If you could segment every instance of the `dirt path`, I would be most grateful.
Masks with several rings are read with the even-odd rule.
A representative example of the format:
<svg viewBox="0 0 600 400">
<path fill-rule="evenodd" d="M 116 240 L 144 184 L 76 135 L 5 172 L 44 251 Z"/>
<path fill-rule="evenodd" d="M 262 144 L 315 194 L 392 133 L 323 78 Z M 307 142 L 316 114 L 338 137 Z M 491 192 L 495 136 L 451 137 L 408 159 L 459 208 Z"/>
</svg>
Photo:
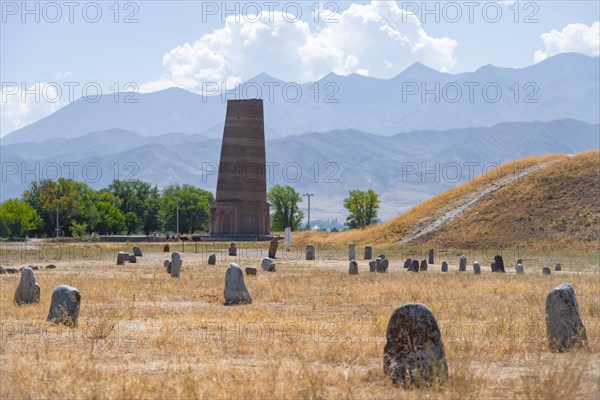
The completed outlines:
<svg viewBox="0 0 600 400">
<path fill-rule="evenodd" d="M 511 183 L 521 178 L 548 166 L 560 160 L 554 160 L 547 162 L 535 165 L 521 171 L 517 174 L 511 174 L 500 179 L 492 182 L 477 190 L 469 196 L 461 199 L 455 204 L 446 209 L 441 211 L 441 214 L 434 216 L 435 220 L 423 220 L 397 244 L 402 244 L 410 242 L 420 237 L 438 229 L 444 224 L 453 220 L 461 215 L 474 204 L 489 195 Z"/>
</svg>

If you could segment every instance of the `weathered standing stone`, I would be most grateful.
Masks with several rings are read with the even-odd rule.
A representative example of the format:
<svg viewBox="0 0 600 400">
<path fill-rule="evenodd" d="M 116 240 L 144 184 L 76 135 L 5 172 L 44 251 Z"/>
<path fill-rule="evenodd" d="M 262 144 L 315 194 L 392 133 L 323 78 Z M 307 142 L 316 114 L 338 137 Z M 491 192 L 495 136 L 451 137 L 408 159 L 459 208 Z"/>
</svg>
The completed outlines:
<svg viewBox="0 0 600 400">
<path fill-rule="evenodd" d="M 171 264 L 170 273 L 171 277 L 179 277 L 181 272 L 182 260 L 179 252 L 176 251 L 172 253 L 171 258 Z"/>
<path fill-rule="evenodd" d="M 496 270 L 494 272 L 505 273 L 503 258 L 501 255 L 496 255 L 495 258 L 495 262 L 494 260 Z"/>
<path fill-rule="evenodd" d="M 311 244 L 310 244 L 306 246 L 306 260 L 315 260 L 315 250 L 313 245 Z"/>
<path fill-rule="evenodd" d="M 170 252 L 170 248 L 169 244 L 165 244 L 163 247 L 163 252 Z"/>
<path fill-rule="evenodd" d="M 261 268 L 265 271 L 272 272 L 276 271 L 276 266 L 270 258 L 266 258 L 266 257 L 262 259 L 261 264 Z"/>
<path fill-rule="evenodd" d="M 430 249 L 428 253 L 428 263 L 430 264 L 434 264 L 434 249 Z"/>
<path fill-rule="evenodd" d="M 466 271 L 467 261 L 467 257 L 463 255 L 463 256 L 460 257 L 459 264 L 459 272 L 464 272 Z"/>
<path fill-rule="evenodd" d="M 122 252 L 118 252 L 117 257 L 117 265 L 123 265 L 125 261 L 129 261 L 129 257 L 128 253 Z"/>
<path fill-rule="evenodd" d="M 576 346 L 584 345 L 587 340 L 586 329 L 581 319 L 579 312 L 578 304 L 573 287 L 568 283 L 563 283 L 549 291 L 546 300 L 546 327 L 549 346 L 552 350 L 562 352 L 567 351 Z"/>
<path fill-rule="evenodd" d="M 447 379 L 448 370 L 439 328 L 436 319 L 428 308 L 418 303 L 407 303 L 396 310 L 391 317 L 387 328 L 386 337 L 387 341 L 384 350 L 384 372 L 391 377 L 394 384 L 404 387 L 413 387 L 430 386 L 435 383 L 442 383 Z"/>
<path fill-rule="evenodd" d="M 515 269 L 517 274 L 524 274 L 524 268 L 522 264 L 520 263 L 518 264 L 517 264 Z"/>
<path fill-rule="evenodd" d="M 383 259 L 379 257 L 378 256 L 375 260 L 376 270 L 377 272 L 381 272 L 381 270 L 380 266 Z"/>
<path fill-rule="evenodd" d="M 411 258 L 407 258 L 404 263 L 403 268 L 407 269 L 408 268 L 409 268 L 412 262 L 412 259 Z"/>
<path fill-rule="evenodd" d="M 70 326 L 75 326 L 77 323 L 80 305 L 81 295 L 79 290 L 73 287 L 66 285 L 60 285 L 55 288 L 52 293 L 49 312 L 47 320 L 57 324 L 61 323 Z"/>
<path fill-rule="evenodd" d="M 139 246 L 135 245 L 137 246 L 133 246 L 133 255 L 135 255 L 137 257 L 142 257 L 142 252 Z"/>
<path fill-rule="evenodd" d="M 251 276 L 256 276 L 257 274 L 257 270 L 256 268 L 248 267 L 245 269 L 246 275 Z"/>
<path fill-rule="evenodd" d="M 25 267 L 21 272 L 20 282 L 15 292 L 14 298 L 15 304 L 31 304 L 40 302 L 40 287 L 37 282 L 33 270 L 29 267 Z"/>
<path fill-rule="evenodd" d="M 491 268 L 492 272 L 497 272 L 497 270 L 495 262 L 492 262 L 491 264 Z"/>
<path fill-rule="evenodd" d="M 424 258 L 421 262 L 420 267 L 420 271 L 426 271 L 428 270 L 428 266 L 426 258 L 425 260 Z"/>
<path fill-rule="evenodd" d="M 274 237 L 270 242 L 269 246 L 268 257 L 272 259 L 275 259 L 279 243 L 277 238 Z"/>
<path fill-rule="evenodd" d="M 377 261 L 373 260 L 369 262 L 369 268 L 370 272 L 376 272 L 377 268 L 376 262 Z"/>
<path fill-rule="evenodd" d="M 386 273 L 389 266 L 389 259 L 385 258 L 384 258 L 380 263 L 378 272 L 385 273 Z"/>
<path fill-rule="evenodd" d="M 237 251 L 236 244 L 232 242 L 228 250 L 228 255 L 231 256 L 237 256 Z"/>
<path fill-rule="evenodd" d="M 216 254 L 212 253 L 214 254 L 210 254 L 208 258 L 208 264 L 211 265 L 216 265 Z"/>
<path fill-rule="evenodd" d="M 356 248 L 355 244 L 351 243 L 350 245 L 349 243 L 349 247 L 348 254 L 349 260 L 355 260 L 356 258 Z"/>
<path fill-rule="evenodd" d="M 448 263 L 445 261 L 443 261 L 441 267 L 441 272 L 448 272 Z"/>
<path fill-rule="evenodd" d="M 408 271 L 413 272 L 419 272 L 419 261 L 415 259 L 413 261 L 412 259 L 411 265 L 408 270 Z"/>
<path fill-rule="evenodd" d="M 358 273 L 358 264 L 355 260 L 351 260 L 349 263 L 349 274 L 352 275 L 357 275 Z"/>
<path fill-rule="evenodd" d="M 551 271 L 549 267 L 546 266 L 542 268 L 542 271 L 543 275 L 551 275 Z"/>
<path fill-rule="evenodd" d="M 372 246 L 370 245 L 366 245 L 364 249 L 364 259 L 367 260 L 371 260 L 372 258 Z"/>
<path fill-rule="evenodd" d="M 481 274 L 481 267 L 480 265 L 476 260 L 473 265 L 474 274 L 479 275 Z"/>
<path fill-rule="evenodd" d="M 231 263 L 228 268 L 225 275 L 225 286 L 224 291 L 225 305 L 249 304 L 252 303 L 252 298 L 249 293 L 245 284 L 242 271 L 239 265 Z"/>
<path fill-rule="evenodd" d="M 560 263 L 556 263 L 555 267 L 555 271 L 561 271 L 561 265 Z"/>
<path fill-rule="evenodd" d="M 137 263 L 137 257 L 133 254 L 129 255 L 129 257 L 128 262 L 133 263 Z"/>
<path fill-rule="evenodd" d="M 163 264 L 164 268 L 168 268 L 169 267 L 171 263 L 169 259 L 165 259 L 163 262 Z"/>
</svg>

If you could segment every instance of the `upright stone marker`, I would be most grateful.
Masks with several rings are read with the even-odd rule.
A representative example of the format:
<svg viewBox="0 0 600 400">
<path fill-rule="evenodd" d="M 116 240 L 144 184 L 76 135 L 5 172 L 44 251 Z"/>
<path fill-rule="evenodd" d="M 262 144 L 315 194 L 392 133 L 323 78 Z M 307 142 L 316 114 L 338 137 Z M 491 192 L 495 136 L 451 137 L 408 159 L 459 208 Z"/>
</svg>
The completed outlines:
<svg viewBox="0 0 600 400">
<path fill-rule="evenodd" d="M 561 271 L 561 263 L 556 263 L 555 267 L 555 271 Z"/>
<path fill-rule="evenodd" d="M 288 251 L 290 250 L 291 242 L 291 227 L 286 227 L 285 230 L 285 242 L 284 247 L 286 251 Z"/>
<path fill-rule="evenodd" d="M 179 252 L 176 251 L 172 253 L 171 258 L 171 269 L 170 273 L 171 277 L 179 277 L 180 275 L 181 268 L 182 264 L 182 260 Z"/>
<path fill-rule="evenodd" d="M 481 267 L 480 265 L 476 260 L 473 265 L 474 274 L 476 275 L 480 275 L 481 273 Z"/>
<path fill-rule="evenodd" d="M 129 261 L 129 257 L 128 253 L 122 252 L 118 252 L 117 257 L 117 265 L 124 265 L 125 261 Z"/>
<path fill-rule="evenodd" d="M 208 258 L 208 265 L 216 265 L 216 254 L 212 253 L 214 254 L 210 254 Z"/>
<path fill-rule="evenodd" d="M 413 261 L 412 259 L 411 265 L 408 270 L 408 271 L 413 272 L 417 272 L 418 274 L 420 266 L 419 265 L 419 261 L 415 259 Z"/>
<path fill-rule="evenodd" d="M 306 246 L 306 260 L 315 260 L 315 250 L 313 245 L 311 244 L 310 244 Z"/>
<path fill-rule="evenodd" d="M 375 272 L 377 271 L 377 267 L 376 262 L 377 261 L 373 260 L 369 262 L 369 268 L 370 272 Z"/>
<path fill-rule="evenodd" d="M 67 285 L 60 285 L 55 288 L 52 293 L 50 308 L 47 320 L 57 324 L 63 324 L 69 326 L 76 326 L 80 307 L 81 295 L 78 289 Z"/>
<path fill-rule="evenodd" d="M 370 245 L 366 245 L 364 249 L 364 259 L 367 260 L 371 260 L 372 258 L 372 246 Z"/>
<path fill-rule="evenodd" d="M 381 272 L 381 270 L 380 266 L 383 259 L 379 257 L 378 256 L 375 260 L 376 270 L 377 272 Z"/>
<path fill-rule="evenodd" d="M 128 259 L 129 263 L 137 263 L 137 258 L 134 254 L 130 254 Z"/>
<path fill-rule="evenodd" d="M 349 243 L 349 248 L 348 253 L 349 261 L 351 260 L 355 260 L 356 258 L 356 249 L 355 244 L 351 243 L 350 245 Z"/>
<path fill-rule="evenodd" d="M 163 263 L 164 268 L 166 268 L 168 274 L 169 273 L 170 275 L 171 267 L 171 261 L 169 259 L 165 259 Z"/>
<path fill-rule="evenodd" d="M 520 264 L 517 264 L 515 269 L 517 274 L 524 274 L 524 269 L 523 265 L 519 263 Z"/>
<path fill-rule="evenodd" d="M 466 271 L 467 261 L 467 257 L 463 255 L 463 256 L 460 257 L 459 264 L 459 272 L 464 272 Z"/>
<path fill-rule="evenodd" d="M 357 275 L 358 273 L 358 263 L 354 260 L 350 260 L 349 265 L 349 274 L 352 275 Z"/>
<path fill-rule="evenodd" d="M 389 266 L 389 259 L 385 258 L 386 259 L 381 260 L 378 272 L 385 273 L 386 273 Z"/>
<path fill-rule="evenodd" d="M 497 255 L 496 254 L 494 264 L 495 262 L 495 272 L 504 273 L 505 273 L 503 258 L 501 255 Z"/>
<path fill-rule="evenodd" d="M 142 257 L 142 252 L 139 246 L 135 245 L 137 246 L 133 246 L 133 255 L 135 255 L 137 257 Z"/>
<path fill-rule="evenodd" d="M 256 276 L 257 274 L 257 269 L 255 268 L 248 267 L 244 269 L 246 270 L 245 271 L 247 276 Z"/>
<path fill-rule="evenodd" d="M 550 349 L 561 352 L 567 351 L 574 347 L 584 345 L 587 340 L 586 329 L 581 319 L 579 312 L 578 304 L 573 287 L 568 283 L 564 283 L 550 290 L 547 295 L 545 313 L 546 311 L 546 321 L 547 337 Z"/>
<path fill-rule="evenodd" d="M 276 271 L 276 266 L 270 258 L 263 258 L 261 262 L 261 268 L 265 271 L 272 272 Z"/>
<path fill-rule="evenodd" d="M 421 262 L 420 267 L 420 271 L 426 271 L 428 270 L 428 266 L 426 258 L 425 260 L 424 258 Z"/>
<path fill-rule="evenodd" d="M 225 301 L 224 305 L 252 304 L 252 299 L 245 284 L 243 274 L 240 266 L 234 263 L 231 263 L 228 268 L 225 275 L 225 282 L 224 295 Z"/>
<path fill-rule="evenodd" d="M 493 272 L 497 272 L 497 270 L 495 262 L 492 262 L 491 265 L 491 271 Z"/>
<path fill-rule="evenodd" d="M 386 337 L 387 341 L 384 350 L 384 372 L 391 377 L 394 384 L 404 387 L 415 387 L 430 386 L 436 383 L 442 383 L 447 379 L 448 369 L 440 332 L 436 319 L 428 308 L 418 303 L 407 303 L 396 310 L 391 317 L 387 328 Z"/>
<path fill-rule="evenodd" d="M 229 256 L 237 256 L 237 251 L 236 244 L 232 242 L 229 247 L 228 252 Z"/>
<path fill-rule="evenodd" d="M 445 261 L 443 261 L 441 267 L 441 272 L 448 272 L 448 263 Z"/>
<path fill-rule="evenodd" d="M 275 259 L 279 243 L 277 238 L 274 237 L 270 242 L 269 246 L 268 257 L 272 259 Z"/>
<path fill-rule="evenodd" d="M 163 252 L 170 252 L 170 248 L 169 244 L 165 244 L 163 247 Z"/>
<path fill-rule="evenodd" d="M 551 275 L 551 271 L 549 267 L 546 266 L 542 268 L 542 271 L 543 275 Z"/>
<path fill-rule="evenodd" d="M 428 253 L 428 263 L 430 264 L 434 264 L 434 249 L 430 249 Z"/>
<path fill-rule="evenodd" d="M 403 267 L 404 269 L 408 269 L 410 266 L 412 262 L 412 259 L 411 258 L 407 258 L 404 263 Z"/>
<path fill-rule="evenodd" d="M 37 282 L 35 275 L 31 267 L 25 267 L 21 272 L 20 281 L 14 295 L 14 302 L 19 305 L 24 304 L 40 304 L 40 287 Z"/>
</svg>

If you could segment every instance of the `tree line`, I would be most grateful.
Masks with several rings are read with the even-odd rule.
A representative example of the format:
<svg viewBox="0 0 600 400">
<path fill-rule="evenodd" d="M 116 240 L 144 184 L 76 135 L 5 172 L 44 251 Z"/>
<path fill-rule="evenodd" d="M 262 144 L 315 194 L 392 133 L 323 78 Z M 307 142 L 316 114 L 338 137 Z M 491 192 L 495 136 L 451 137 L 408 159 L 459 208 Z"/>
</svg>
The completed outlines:
<svg viewBox="0 0 600 400">
<path fill-rule="evenodd" d="M 137 180 L 113 181 L 107 188 L 95 190 L 85 183 L 63 178 L 56 181 L 50 179 L 32 182 L 19 199 L 9 199 L 0 204 L 0 237 L 20 237 L 27 236 L 49 237 L 57 234 L 78 237 L 94 233 L 100 235 L 123 234 L 150 234 L 161 231 L 177 232 L 177 213 L 179 217 L 179 233 L 207 232 L 210 215 L 210 204 L 215 200 L 212 193 L 188 184 L 172 184 L 161 190 L 149 183 Z M 269 190 L 267 197 L 271 205 L 271 230 L 282 231 L 287 227 L 299 230 L 305 213 L 300 209 L 301 195 L 290 186 L 275 185 Z M 344 199 L 344 205 L 349 213 L 346 224 L 350 228 L 359 228 L 376 223 L 379 204 L 378 196 L 372 189 L 367 191 L 351 190 L 348 198 Z"/>
</svg>

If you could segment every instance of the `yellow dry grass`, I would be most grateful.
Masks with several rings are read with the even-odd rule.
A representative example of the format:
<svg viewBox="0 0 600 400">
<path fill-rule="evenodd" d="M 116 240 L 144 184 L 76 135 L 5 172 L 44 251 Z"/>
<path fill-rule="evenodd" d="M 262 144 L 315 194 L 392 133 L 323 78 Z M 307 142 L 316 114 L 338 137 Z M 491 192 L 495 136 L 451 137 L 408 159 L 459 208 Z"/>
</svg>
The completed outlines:
<svg viewBox="0 0 600 400">
<path fill-rule="evenodd" d="M 310 262 L 287 257 L 278 261 L 278 271 L 245 278 L 255 302 L 249 306 L 223 307 L 223 282 L 226 265 L 235 259 L 242 267 L 257 267 L 269 244 L 253 244 L 243 257 L 231 258 L 219 253 L 217 266 L 207 266 L 205 253 L 184 253 L 182 277 L 174 280 L 162 268 L 163 255 L 143 245 L 144 255 L 137 264 L 115 265 L 116 245 L 101 245 L 98 259 L 83 258 L 82 244 L 61 245 L 63 258 L 54 263 L 58 269 L 35 272 L 42 290 L 41 305 L 17 306 L 11 301 L 20 276 L 0 274 L 0 377 L 0 399 L 53 398 L 259 398 L 274 399 L 297 398 L 404 398 L 408 399 L 555 398 L 588 399 L 600 396 L 600 275 L 597 262 L 582 270 L 563 262 L 563 272 L 542 276 L 538 268 L 528 267 L 525 276 L 491 274 L 481 258 L 484 274 L 458 273 L 454 264 L 448 274 L 439 273 L 439 264 L 426 273 L 405 273 L 398 255 L 390 252 L 391 266 L 388 274 L 369 273 L 366 261 L 359 261 L 360 275 L 351 277 L 347 272 L 348 263 L 342 253 L 335 260 Z M 404 391 L 392 386 L 381 369 L 387 322 L 395 308 L 410 301 L 421 302 L 431 309 L 440 324 L 450 371 L 449 381 L 441 388 Z M 574 285 L 589 339 L 584 349 L 562 354 L 550 353 L 545 341 L 544 307 L 547 290 L 565 281 Z M 70 330 L 45 323 L 52 289 L 61 283 L 78 287 L 83 295 L 78 326 Z M 16 251 L 4 244 L 1 264 L 19 266 L 41 262 L 22 262 L 23 247 Z"/>
</svg>

